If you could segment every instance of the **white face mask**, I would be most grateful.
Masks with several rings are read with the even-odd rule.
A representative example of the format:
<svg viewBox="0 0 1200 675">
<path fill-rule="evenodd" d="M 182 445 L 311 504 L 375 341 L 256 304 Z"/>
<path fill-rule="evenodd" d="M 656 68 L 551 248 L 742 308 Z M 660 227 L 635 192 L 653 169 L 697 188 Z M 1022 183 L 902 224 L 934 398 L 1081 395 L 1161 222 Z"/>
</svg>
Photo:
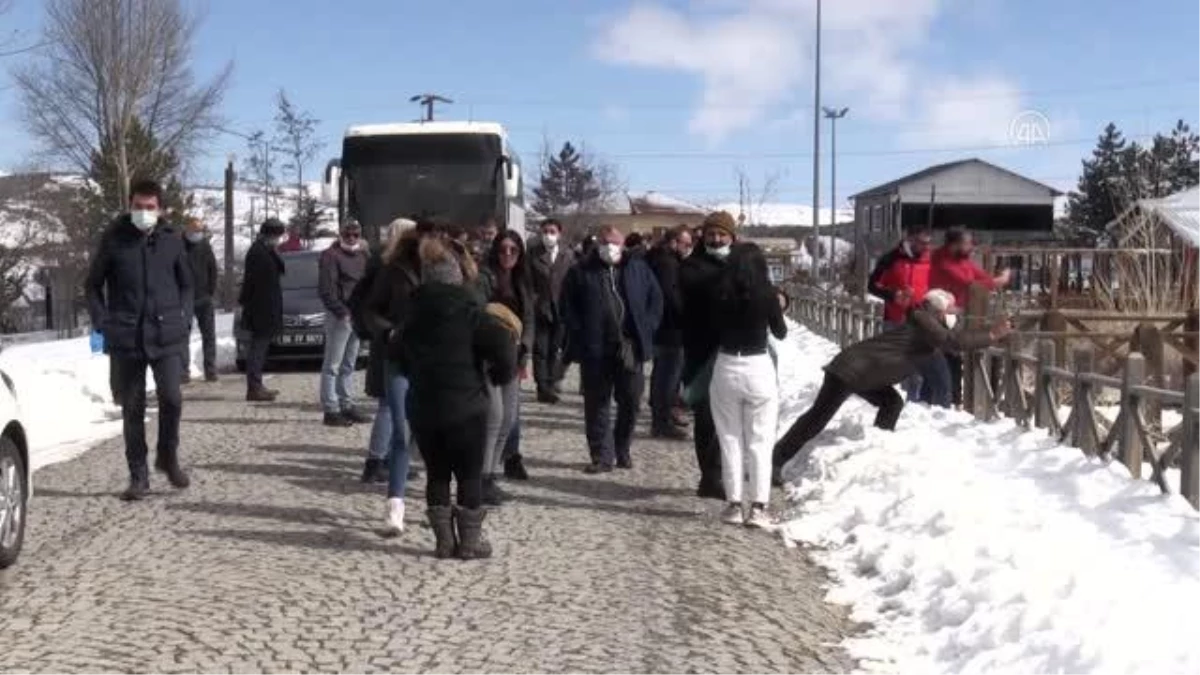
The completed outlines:
<svg viewBox="0 0 1200 675">
<path fill-rule="evenodd" d="M 715 247 L 708 249 L 709 253 L 718 259 L 724 260 L 729 256 L 732 246 L 726 245 L 718 247 Z"/>
<path fill-rule="evenodd" d="M 558 247 L 559 239 L 559 234 L 543 234 L 542 239 L 547 247 L 552 249 Z"/>
<path fill-rule="evenodd" d="M 953 314 L 946 314 L 944 318 L 944 322 L 947 328 L 954 329 L 957 323 L 957 315 Z"/>
<path fill-rule="evenodd" d="M 600 246 L 599 251 L 599 255 L 603 261 L 611 265 L 615 265 L 621 260 L 622 250 L 622 245 L 607 243 Z"/>
<path fill-rule="evenodd" d="M 148 209 L 146 210 L 133 210 L 130 214 L 132 223 L 142 232 L 148 231 L 156 225 L 158 221 L 159 215 L 157 210 Z"/>
<path fill-rule="evenodd" d="M 204 232 L 189 232 L 185 234 L 186 240 L 192 243 L 197 243 L 201 242 L 204 238 Z"/>
</svg>

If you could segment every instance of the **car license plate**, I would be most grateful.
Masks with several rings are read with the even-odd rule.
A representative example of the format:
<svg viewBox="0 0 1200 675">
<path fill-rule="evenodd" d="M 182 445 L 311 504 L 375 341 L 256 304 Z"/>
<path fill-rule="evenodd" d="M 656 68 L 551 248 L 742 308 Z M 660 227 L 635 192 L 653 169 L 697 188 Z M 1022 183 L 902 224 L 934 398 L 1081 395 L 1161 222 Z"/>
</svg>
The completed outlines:
<svg viewBox="0 0 1200 675">
<path fill-rule="evenodd" d="M 322 345 L 324 341 L 324 334 L 316 333 L 306 333 L 304 334 L 286 334 L 279 336 L 279 344 L 288 346 Z"/>
</svg>

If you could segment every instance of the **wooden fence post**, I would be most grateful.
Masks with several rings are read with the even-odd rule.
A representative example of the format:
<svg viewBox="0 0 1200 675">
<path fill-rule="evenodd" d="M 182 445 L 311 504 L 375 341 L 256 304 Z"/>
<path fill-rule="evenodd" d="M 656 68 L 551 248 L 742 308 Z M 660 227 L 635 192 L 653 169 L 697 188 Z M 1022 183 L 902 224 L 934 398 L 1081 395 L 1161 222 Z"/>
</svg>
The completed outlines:
<svg viewBox="0 0 1200 675">
<path fill-rule="evenodd" d="M 1200 310 L 1193 308 L 1188 311 L 1187 318 L 1184 323 L 1184 331 L 1191 334 L 1183 339 L 1184 349 L 1194 358 L 1198 358 L 1198 346 L 1200 346 L 1200 340 L 1196 335 L 1200 330 Z M 1183 369 L 1185 380 L 1197 372 L 1197 365 L 1190 361 L 1184 358 Z"/>
<path fill-rule="evenodd" d="M 1118 455 L 1135 479 L 1141 479 L 1144 448 L 1134 417 L 1137 414 L 1141 399 L 1131 388 L 1145 384 L 1145 359 L 1140 353 L 1134 352 L 1127 357 L 1122 377 L 1121 396 L 1120 428 L 1112 430 L 1117 433 Z"/>
<path fill-rule="evenodd" d="M 1200 376 L 1194 373 L 1188 377 L 1185 387 L 1182 425 L 1181 454 L 1180 462 L 1181 474 L 1180 492 L 1194 508 L 1200 508 L 1200 412 L 1196 409 L 1200 408 Z"/>
<path fill-rule="evenodd" d="M 980 380 L 980 352 L 965 352 L 963 356 L 964 365 L 963 384 L 963 405 L 964 409 L 978 416 L 981 411 L 982 397 L 986 396 L 986 383 Z M 968 288 L 968 298 L 965 317 L 967 329 L 978 329 L 986 327 L 988 318 L 989 291 L 978 284 L 971 284 Z"/>
<path fill-rule="evenodd" d="M 1080 348 L 1075 351 L 1075 377 L 1073 389 L 1072 411 L 1073 427 L 1069 432 L 1073 442 L 1088 456 L 1095 456 L 1099 449 L 1099 439 L 1097 438 L 1090 393 L 1092 385 L 1084 380 L 1084 376 L 1093 372 L 1095 360 L 1093 350 L 1086 348 Z"/>
<path fill-rule="evenodd" d="M 1162 335 L 1156 324 L 1145 322 L 1138 325 L 1133 332 L 1129 349 L 1131 353 L 1138 352 L 1144 356 L 1146 368 L 1146 384 L 1160 388 L 1166 388 L 1164 358 L 1164 344 Z M 1161 429 L 1161 400 L 1150 396 L 1145 402 L 1144 408 L 1146 415 L 1146 422 L 1154 428 Z"/>
<path fill-rule="evenodd" d="M 1034 428 L 1047 428 L 1051 426 L 1051 420 L 1055 418 L 1056 413 L 1053 409 L 1054 398 L 1051 394 L 1051 389 L 1054 385 L 1054 381 L 1048 372 L 1049 368 L 1055 365 L 1055 344 L 1049 340 L 1041 340 L 1038 344 L 1038 357 L 1034 389 Z"/>
<path fill-rule="evenodd" d="M 1018 339 L 1017 335 L 1009 335 L 1005 340 L 1005 348 L 1004 361 L 1002 370 L 1003 376 L 1002 380 L 994 385 L 997 394 L 1003 389 L 1003 397 L 999 411 L 1018 422 L 1021 426 L 1028 426 L 1029 419 L 1028 412 L 1022 404 L 1022 391 L 1020 379 L 1022 365 L 1019 358 L 1020 354 Z"/>
</svg>

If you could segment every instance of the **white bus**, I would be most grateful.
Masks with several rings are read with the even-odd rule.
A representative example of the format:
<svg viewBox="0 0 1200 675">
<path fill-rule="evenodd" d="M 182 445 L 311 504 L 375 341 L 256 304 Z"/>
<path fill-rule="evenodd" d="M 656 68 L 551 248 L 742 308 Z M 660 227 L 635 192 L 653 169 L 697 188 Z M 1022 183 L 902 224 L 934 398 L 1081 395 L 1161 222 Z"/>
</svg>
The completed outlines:
<svg viewBox="0 0 1200 675">
<path fill-rule="evenodd" d="M 368 240 L 377 242 L 379 229 L 395 219 L 427 217 L 472 229 L 492 219 L 501 230 L 510 229 L 525 237 L 524 183 L 519 158 L 510 145 L 503 125 L 490 122 L 433 121 L 429 122 L 353 126 L 345 132 L 341 157 L 330 161 L 325 171 L 325 187 L 329 201 L 336 194 L 339 225 L 349 217 L 360 223 Z"/>
</svg>

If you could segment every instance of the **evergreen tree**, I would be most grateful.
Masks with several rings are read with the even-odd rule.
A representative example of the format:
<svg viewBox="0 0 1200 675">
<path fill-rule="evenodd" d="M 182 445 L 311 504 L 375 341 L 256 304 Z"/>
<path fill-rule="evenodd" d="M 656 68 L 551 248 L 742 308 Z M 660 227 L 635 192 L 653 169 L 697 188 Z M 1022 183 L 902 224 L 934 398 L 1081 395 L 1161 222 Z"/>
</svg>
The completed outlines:
<svg viewBox="0 0 1200 675">
<path fill-rule="evenodd" d="M 186 194 L 179 177 L 182 162 L 174 151 L 160 149 L 157 141 L 136 117 L 130 125 L 125 145 L 133 180 L 153 179 L 162 185 L 164 192 L 161 210 L 169 219 L 178 220 L 192 204 L 191 194 Z M 93 153 L 88 177 L 97 187 L 95 208 L 97 218 L 104 221 L 127 208 L 121 197 L 124 192 L 120 183 L 115 144 L 102 142 L 98 150 Z"/>
<path fill-rule="evenodd" d="M 303 241 L 307 242 L 315 239 L 325 218 L 327 212 L 317 199 L 306 192 L 301 193 L 300 202 L 297 213 L 290 219 L 289 223 L 291 231 L 296 233 Z"/>
<path fill-rule="evenodd" d="M 1076 191 L 1069 195 L 1069 220 L 1080 239 L 1093 244 L 1104 237 L 1104 227 L 1118 215 L 1122 192 L 1126 191 L 1124 180 L 1131 156 L 1126 153 L 1128 147 L 1123 136 L 1113 123 L 1109 123 L 1100 137 L 1090 159 L 1082 161 L 1082 171 Z"/>
<path fill-rule="evenodd" d="M 589 166 L 587 161 L 570 142 L 566 142 L 556 156 L 549 157 L 542 166 L 538 186 L 533 189 L 535 200 L 532 208 L 543 215 L 551 215 L 579 212 L 596 203 L 604 194 L 604 189 L 594 167 Z"/>
<path fill-rule="evenodd" d="M 1170 193 L 1176 192 L 1200 184 L 1200 135 L 1192 132 L 1188 125 L 1180 119 L 1171 131 L 1170 142 L 1171 153 L 1166 160 L 1169 166 L 1168 174 L 1171 185 Z"/>
</svg>

